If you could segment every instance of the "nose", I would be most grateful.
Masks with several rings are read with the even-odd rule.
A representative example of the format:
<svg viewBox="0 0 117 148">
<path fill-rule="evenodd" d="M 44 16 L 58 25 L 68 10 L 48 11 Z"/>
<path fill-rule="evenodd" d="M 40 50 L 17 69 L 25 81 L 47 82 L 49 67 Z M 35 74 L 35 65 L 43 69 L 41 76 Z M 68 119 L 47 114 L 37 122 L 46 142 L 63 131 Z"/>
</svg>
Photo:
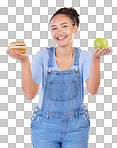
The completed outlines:
<svg viewBox="0 0 117 148">
<path fill-rule="evenodd" d="M 56 33 L 58 34 L 56 35 L 62 34 L 62 32 L 63 32 L 61 28 L 58 28 Z"/>
</svg>

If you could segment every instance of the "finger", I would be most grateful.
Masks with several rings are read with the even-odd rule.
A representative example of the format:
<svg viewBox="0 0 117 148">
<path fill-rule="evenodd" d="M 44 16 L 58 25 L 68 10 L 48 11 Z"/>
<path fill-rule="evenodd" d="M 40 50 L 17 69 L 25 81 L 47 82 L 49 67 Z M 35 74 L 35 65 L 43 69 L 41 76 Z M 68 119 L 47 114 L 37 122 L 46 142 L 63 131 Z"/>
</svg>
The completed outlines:
<svg viewBox="0 0 117 148">
<path fill-rule="evenodd" d="M 8 55 L 14 59 L 15 59 L 14 55 L 12 53 L 8 53 Z"/>
<path fill-rule="evenodd" d="M 11 51 L 14 56 L 16 56 L 23 55 L 17 52 Z"/>
<path fill-rule="evenodd" d="M 6 51 L 7 55 L 10 51 L 8 48 Z"/>
<path fill-rule="evenodd" d="M 107 51 L 109 49 L 107 48 L 102 48 L 99 52 L 100 56 L 104 55 Z"/>
<path fill-rule="evenodd" d="M 108 54 L 110 52 L 110 48 L 108 47 L 106 48 L 105 48 L 101 54 L 101 56 L 104 55 Z"/>
<path fill-rule="evenodd" d="M 19 59 L 20 55 L 18 53 L 14 52 L 12 52 L 13 56 L 17 59 Z"/>
<path fill-rule="evenodd" d="M 16 51 L 12 52 L 16 55 L 17 55 L 21 56 L 26 55 L 19 52 L 14 52 Z"/>
<path fill-rule="evenodd" d="M 11 50 L 8 54 L 9 56 L 15 59 L 19 56 L 17 55 L 12 51 Z"/>
<path fill-rule="evenodd" d="M 104 54 L 108 54 L 113 51 L 113 50 L 109 48 L 109 50 Z"/>
<path fill-rule="evenodd" d="M 22 53 L 16 52 L 14 52 L 18 55 L 24 55 Z"/>
<path fill-rule="evenodd" d="M 98 53 L 100 50 L 100 48 L 98 48 L 94 50 L 96 51 L 94 52 Z"/>
<path fill-rule="evenodd" d="M 19 54 L 15 53 L 17 52 L 11 51 L 14 56 L 15 54 L 15 56 Z"/>
<path fill-rule="evenodd" d="M 104 48 L 99 50 L 97 50 L 99 51 L 95 54 L 99 57 L 103 55 L 105 50 L 107 49 Z"/>
<path fill-rule="evenodd" d="M 101 57 L 100 56 L 102 55 L 103 51 L 101 48 L 97 53 L 97 56 Z"/>
<path fill-rule="evenodd" d="M 109 47 L 105 49 L 104 54 L 105 54 L 109 53 L 110 49 Z"/>
</svg>

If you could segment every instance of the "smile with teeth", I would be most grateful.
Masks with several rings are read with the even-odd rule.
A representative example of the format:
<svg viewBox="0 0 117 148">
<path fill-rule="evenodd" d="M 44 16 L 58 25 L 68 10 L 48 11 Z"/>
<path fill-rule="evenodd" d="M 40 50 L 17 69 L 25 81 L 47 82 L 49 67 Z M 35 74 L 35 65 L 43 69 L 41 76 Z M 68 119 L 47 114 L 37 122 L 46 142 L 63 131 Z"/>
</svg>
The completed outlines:
<svg viewBox="0 0 117 148">
<path fill-rule="evenodd" d="M 64 41 L 62 40 L 66 39 L 67 36 L 64 36 L 56 38 L 61 41 Z"/>
</svg>

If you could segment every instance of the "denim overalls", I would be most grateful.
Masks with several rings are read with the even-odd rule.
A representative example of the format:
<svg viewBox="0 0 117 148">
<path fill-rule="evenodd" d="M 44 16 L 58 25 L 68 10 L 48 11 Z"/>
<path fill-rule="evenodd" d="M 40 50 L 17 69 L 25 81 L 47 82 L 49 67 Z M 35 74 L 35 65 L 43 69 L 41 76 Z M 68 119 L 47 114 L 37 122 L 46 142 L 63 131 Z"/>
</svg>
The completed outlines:
<svg viewBox="0 0 117 148">
<path fill-rule="evenodd" d="M 36 106 L 31 119 L 31 125 L 30 123 L 31 131 L 31 139 L 33 148 L 88 148 L 89 131 L 90 125 L 90 120 L 87 108 L 83 104 L 82 97 L 81 92 L 82 94 L 81 87 L 82 85 L 80 81 L 79 68 L 79 59 L 80 49 L 75 47 L 73 47 L 74 55 L 75 59 L 74 57 L 73 69 L 69 70 L 60 71 L 54 70 L 53 49 L 52 47 L 48 49 L 49 57 L 48 66 L 47 77 L 45 86 L 43 102 L 41 110 L 38 106 Z"/>
</svg>

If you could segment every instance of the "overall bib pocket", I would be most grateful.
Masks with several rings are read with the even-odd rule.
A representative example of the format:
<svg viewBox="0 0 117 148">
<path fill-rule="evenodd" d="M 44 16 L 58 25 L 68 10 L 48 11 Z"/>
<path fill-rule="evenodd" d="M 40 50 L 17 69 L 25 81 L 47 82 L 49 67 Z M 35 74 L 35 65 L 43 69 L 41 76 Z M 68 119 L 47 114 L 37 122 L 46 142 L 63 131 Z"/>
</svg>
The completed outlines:
<svg viewBox="0 0 117 148">
<path fill-rule="evenodd" d="M 73 80 L 69 81 L 50 81 L 49 92 L 49 99 L 55 101 L 59 101 L 61 102 L 69 100 L 76 99 L 76 80 Z"/>
</svg>

